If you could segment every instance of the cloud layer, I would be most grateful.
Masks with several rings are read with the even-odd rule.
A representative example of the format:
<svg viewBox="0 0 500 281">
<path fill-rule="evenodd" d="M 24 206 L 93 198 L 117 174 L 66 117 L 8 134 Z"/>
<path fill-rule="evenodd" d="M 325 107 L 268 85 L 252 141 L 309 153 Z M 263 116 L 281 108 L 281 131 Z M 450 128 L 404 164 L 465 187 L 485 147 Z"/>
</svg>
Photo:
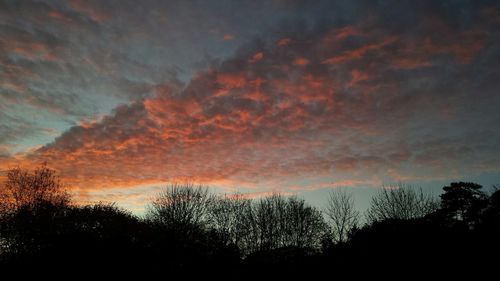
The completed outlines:
<svg viewBox="0 0 500 281">
<path fill-rule="evenodd" d="M 196 43 L 188 34 L 198 20 L 193 17 L 181 27 L 177 18 L 166 17 L 152 8 L 167 8 L 153 1 L 141 6 L 136 16 L 126 13 L 127 1 L 115 7 L 89 2 L 71 1 L 66 5 L 25 6 L 9 3 L 3 5 L 2 12 L 8 19 L 2 23 L 2 101 L 5 105 L 0 124 L 0 155 L 8 164 L 17 161 L 46 162 L 61 171 L 71 185 L 83 190 L 101 190 L 108 187 L 130 187 L 167 181 L 186 180 L 220 184 L 281 187 L 291 190 L 309 189 L 335 182 L 365 185 L 403 180 L 422 181 L 480 174 L 499 171 L 500 117 L 499 71 L 500 53 L 498 7 L 487 2 L 451 3 L 390 1 L 391 9 L 375 1 L 339 4 L 339 9 L 331 14 L 320 13 L 316 19 L 313 12 L 324 11 L 327 3 L 319 3 L 300 12 L 302 4 L 278 1 L 252 10 L 260 16 L 269 15 L 281 8 L 285 10 L 270 29 L 257 31 L 254 37 L 246 36 L 252 28 L 241 21 L 224 15 L 221 21 L 241 23 L 229 31 L 218 25 L 207 29 L 206 38 Z M 168 48 L 166 39 L 157 38 L 157 24 L 164 20 L 171 35 L 183 34 L 178 38 L 194 56 L 203 59 L 192 44 L 203 43 L 210 49 L 227 44 L 236 44 L 221 55 L 214 51 L 200 65 L 188 60 L 190 79 L 183 79 L 172 61 L 154 61 L 159 57 L 152 47 L 150 56 L 143 48 L 159 44 Z M 68 120 L 67 125 L 47 124 L 17 116 L 6 107 L 26 110 L 31 114 L 37 110 L 47 111 L 54 120 Z M 14 25 L 11 14 L 23 14 L 25 24 L 48 20 L 54 29 Z M 20 139 L 40 139 L 43 134 L 52 136 L 53 141 L 34 142 L 30 150 L 13 152 Z M 147 22 L 137 26 L 138 15 L 148 18 Z M 118 40 L 122 43 L 106 46 L 104 40 Z M 291 23 L 286 18 L 302 20 Z M 212 8 L 230 9 L 223 5 Z M 202 13 L 201 20 L 210 17 Z M 72 83 L 63 82 L 66 76 Z"/>
</svg>

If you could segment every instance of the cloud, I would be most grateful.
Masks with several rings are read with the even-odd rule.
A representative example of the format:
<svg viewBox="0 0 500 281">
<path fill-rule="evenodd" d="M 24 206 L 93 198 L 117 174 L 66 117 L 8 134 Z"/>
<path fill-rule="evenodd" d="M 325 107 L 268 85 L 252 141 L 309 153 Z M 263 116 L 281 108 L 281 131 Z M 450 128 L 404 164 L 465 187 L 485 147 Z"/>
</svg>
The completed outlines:
<svg viewBox="0 0 500 281">
<path fill-rule="evenodd" d="M 427 67 L 432 66 L 432 64 L 428 59 L 415 57 L 414 58 L 410 57 L 401 57 L 403 58 L 398 58 L 393 61 L 393 67 L 397 69 L 404 69 L 408 70 L 415 69 L 423 67 Z"/>
<path fill-rule="evenodd" d="M 402 131 L 392 131 L 393 127 L 424 123 L 435 107 L 425 107 L 427 98 L 448 100 L 450 93 L 443 97 L 434 97 L 432 93 L 421 93 L 415 98 L 408 98 L 413 92 L 403 87 L 399 82 L 380 78 L 393 69 L 406 70 L 428 65 L 415 63 L 422 58 L 410 56 L 415 52 L 394 34 L 386 34 L 379 39 L 371 38 L 358 28 L 347 26 L 332 29 L 322 34 L 312 30 L 307 36 L 316 40 L 305 46 L 295 45 L 293 38 L 285 44 L 243 46 L 237 54 L 206 71 L 199 72 L 185 87 L 167 84 L 155 87 L 154 95 L 115 109 L 113 114 L 93 123 L 73 127 L 50 144 L 38 149 L 30 158 L 48 160 L 77 182 L 77 178 L 99 180 L 101 185 L 122 185 L 128 182 L 161 181 L 190 178 L 206 182 L 228 179 L 253 182 L 261 180 L 292 177 L 308 177 L 347 174 L 358 178 L 371 173 L 383 173 L 387 169 L 397 169 L 400 163 L 439 165 L 445 158 L 459 163 L 465 150 L 450 150 L 439 154 L 429 149 L 413 157 L 407 147 L 412 140 L 398 136 Z M 433 54 L 460 55 L 456 65 L 472 62 L 472 57 L 462 61 L 462 53 L 455 50 L 459 40 L 473 33 L 465 32 L 463 36 L 458 35 L 443 48 L 426 47 L 429 61 L 433 60 Z M 351 46 L 346 45 L 338 55 L 331 57 L 319 51 L 329 39 L 331 43 L 361 36 L 362 41 Z M 393 138 L 404 143 L 405 148 L 401 150 Z M 379 142 L 384 143 L 383 148 L 373 147 Z M 409 56 L 401 62 L 401 52 Z M 347 64 L 342 67 L 332 69 L 336 64 Z M 369 62 L 370 67 L 359 67 Z M 265 58 L 266 64 L 257 63 Z"/>
<path fill-rule="evenodd" d="M 223 36 L 223 40 L 228 41 L 230 41 L 234 39 L 235 38 L 234 35 L 230 34 L 224 34 Z"/>
<path fill-rule="evenodd" d="M 180 62 L 193 63 L 190 59 L 175 61 L 179 57 L 204 53 L 197 48 L 212 39 L 216 47 L 239 44 L 245 30 L 218 31 L 215 40 L 208 30 L 223 30 L 223 26 L 201 25 L 192 16 L 187 22 L 178 22 L 175 17 L 160 15 L 141 5 L 136 15 L 124 12 L 132 6 L 128 1 L 112 10 L 105 4 L 75 1 L 65 5 L 44 5 L 42 14 L 26 8 L 32 23 L 47 19 L 56 32 L 41 30 L 32 35 L 28 28 L 10 25 L 2 30 L 11 41 L 2 42 L 2 66 L 4 70 L 1 96 L 10 106 L 19 105 L 48 110 L 73 120 L 72 127 L 56 128 L 63 134 L 23 157 L 7 155 L 11 162 L 26 163 L 48 162 L 79 192 L 93 194 L 112 188 L 123 193 L 108 198 L 125 198 L 135 186 L 188 180 L 206 183 L 244 185 L 258 194 L 266 184 L 285 191 L 324 187 L 330 183 L 368 186 L 405 179 L 430 179 L 456 173 L 471 174 L 499 168 L 497 147 L 500 136 L 495 130 L 500 118 L 494 105 L 498 103 L 498 31 L 492 29 L 493 23 L 471 23 L 448 16 L 439 6 L 416 4 L 410 16 L 406 4 L 394 4 L 394 9 L 385 9 L 381 3 L 359 5 L 359 13 L 349 13 L 349 4 L 342 8 L 347 12 L 335 20 L 316 21 L 312 24 L 285 24 L 252 40 L 190 72 L 174 66 Z M 0 122 L 0 146 L 0 153 L 12 150 L 12 143 L 31 136 L 28 131 L 37 125 L 8 113 Z M 220 39 L 230 34 L 239 34 L 234 44 L 223 44 Z M 179 7 L 179 13 L 188 13 L 193 6 Z M 167 50 L 175 50 L 175 55 L 166 56 Z M 183 48 L 175 46 L 180 40 L 184 43 Z M 195 31 L 196 36 L 187 36 L 188 31 Z M 113 12 L 124 16 L 119 19 L 113 16 Z M 145 198 L 134 196 L 138 202 Z"/>
<path fill-rule="evenodd" d="M 380 42 L 376 42 L 367 44 L 355 49 L 351 50 L 344 51 L 342 54 L 334 56 L 335 57 L 328 58 L 321 63 L 328 64 L 335 64 L 342 63 L 347 61 L 359 59 L 369 52 L 373 51 L 377 51 L 383 48 L 396 42 L 398 40 L 394 37 L 386 37 L 388 38 L 383 38 Z"/>
<path fill-rule="evenodd" d="M 110 6 L 105 6 L 107 5 L 102 3 L 96 2 L 100 4 L 93 3 L 92 5 L 91 1 L 71 0 L 69 2 L 72 9 L 80 13 L 84 14 L 94 21 L 99 22 L 103 22 L 110 19 L 112 16 L 112 12 L 110 12 L 114 9 Z"/>
<path fill-rule="evenodd" d="M 254 54 L 250 60 L 249 58 L 249 63 L 255 63 L 263 59 L 264 55 L 262 52 L 257 52 L 259 53 Z"/>
<path fill-rule="evenodd" d="M 290 44 L 291 40 L 290 38 L 281 38 L 283 39 L 279 39 L 277 43 L 278 46 L 285 46 L 289 44 Z"/>
<path fill-rule="evenodd" d="M 294 65 L 301 66 L 305 66 L 309 64 L 311 62 L 306 58 L 301 57 L 294 59 L 293 64 Z"/>
</svg>

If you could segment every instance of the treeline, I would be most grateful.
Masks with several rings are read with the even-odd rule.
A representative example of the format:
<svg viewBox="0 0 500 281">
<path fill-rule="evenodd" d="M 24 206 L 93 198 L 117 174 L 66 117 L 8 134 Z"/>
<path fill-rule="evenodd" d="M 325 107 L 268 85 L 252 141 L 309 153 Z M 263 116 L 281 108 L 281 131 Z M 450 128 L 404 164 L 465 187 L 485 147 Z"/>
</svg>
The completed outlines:
<svg viewBox="0 0 500 281">
<path fill-rule="evenodd" d="M 366 268 L 380 268 L 388 264 L 412 270 L 421 266 L 440 268 L 444 265 L 455 266 L 458 271 L 489 266 L 489 255 L 498 255 L 500 227 L 500 191 L 496 190 L 487 195 L 479 184 L 460 182 L 445 186 L 439 199 L 421 190 L 401 185 L 397 188 L 383 189 L 373 197 L 366 214 L 359 214 L 350 193 L 341 189 L 332 189 L 325 208 L 320 210 L 306 203 L 303 199 L 276 194 L 263 198 L 252 200 L 240 195 L 214 195 L 206 187 L 187 184 L 169 186 L 156 196 L 148 206 L 144 217 L 140 218 L 112 204 L 97 204 L 82 206 L 73 203 L 54 171 L 44 166 L 34 171 L 16 168 L 9 170 L 0 197 L 0 268 L 30 267 L 50 268 L 55 265 L 66 269 L 103 268 L 123 271 L 145 269 L 149 272 L 171 272 L 189 274 L 216 272 L 225 275 L 271 271 L 289 273 L 320 272 L 334 268 L 339 274 L 356 265 Z"/>
</svg>

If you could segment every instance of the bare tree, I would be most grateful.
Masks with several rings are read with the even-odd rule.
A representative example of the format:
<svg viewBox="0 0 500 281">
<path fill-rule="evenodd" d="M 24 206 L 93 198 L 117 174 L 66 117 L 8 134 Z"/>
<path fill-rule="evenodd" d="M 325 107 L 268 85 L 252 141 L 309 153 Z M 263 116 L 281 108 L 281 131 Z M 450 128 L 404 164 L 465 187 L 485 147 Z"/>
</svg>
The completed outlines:
<svg viewBox="0 0 500 281">
<path fill-rule="evenodd" d="M 257 231 L 256 232 L 260 234 L 259 240 L 260 248 L 266 250 L 277 248 L 280 246 L 279 242 L 281 233 L 280 232 L 284 227 L 282 218 L 284 214 L 284 206 L 286 201 L 282 195 L 278 194 L 274 194 L 274 195 L 263 198 L 257 202 L 254 207 Z"/>
<path fill-rule="evenodd" d="M 246 216 L 251 206 L 251 200 L 245 198 L 241 195 L 236 194 L 229 196 L 227 195 L 215 197 L 210 205 L 210 209 L 209 213 L 210 217 L 210 225 L 226 243 L 236 245 L 242 250 L 245 246 L 244 242 L 246 238 L 250 233 L 251 229 L 246 222 Z"/>
<path fill-rule="evenodd" d="M 286 205 L 285 216 L 283 221 L 284 227 L 284 238 L 281 245 L 290 246 L 314 248 L 318 248 L 324 235 L 326 228 L 326 224 L 323 219 L 322 212 L 311 206 L 310 206 L 302 199 L 300 199 L 294 196 L 289 198 Z"/>
<path fill-rule="evenodd" d="M 0 210 L 2 213 L 15 211 L 22 207 L 32 209 L 43 203 L 49 203 L 55 205 L 67 205 L 70 201 L 70 196 L 64 187 L 61 183 L 55 171 L 44 165 L 32 171 L 18 167 L 11 169 L 7 172 L 7 179 L 0 193 Z"/>
<path fill-rule="evenodd" d="M 387 219 L 411 219 L 423 217 L 438 209 L 439 205 L 438 201 L 432 194 L 424 192 L 421 188 L 417 189 L 403 184 L 398 184 L 398 186 L 391 188 L 382 188 L 379 193 L 372 198 L 370 206 L 367 212 L 367 218 L 369 222 L 379 221 Z"/>
<path fill-rule="evenodd" d="M 208 217 L 208 209 L 212 199 L 206 187 L 200 185 L 196 186 L 192 184 L 173 184 L 168 187 L 159 193 L 152 203 L 147 209 L 146 216 L 147 219 L 165 226 L 174 227 L 180 229 L 192 226 L 203 226 L 207 223 Z"/>
<path fill-rule="evenodd" d="M 55 171 L 44 165 L 32 171 L 18 167 L 7 170 L 7 177 L 5 182 L 0 188 L 0 252 L 7 252 L 13 249 L 20 249 L 16 245 L 23 247 L 28 245 L 36 239 L 31 234 L 39 235 L 39 229 L 32 225 L 33 221 L 31 219 L 26 221 L 17 221 L 14 225 L 12 219 L 16 221 L 15 217 L 19 215 L 39 215 L 44 213 L 45 207 L 49 207 L 53 210 L 66 210 L 70 202 L 70 196 L 61 183 Z M 21 230 L 15 228 L 24 223 L 25 228 Z M 20 237 L 29 238 L 24 240 Z"/>
<path fill-rule="evenodd" d="M 356 210 L 353 197 L 351 193 L 347 193 L 344 189 L 337 188 L 330 190 L 325 213 L 330 225 L 334 242 L 339 243 L 345 242 L 347 240 L 349 232 L 358 225 L 360 216 L 359 211 Z"/>
<path fill-rule="evenodd" d="M 262 250 L 269 250 L 289 246 L 315 248 L 319 247 L 325 230 L 325 224 L 321 212 L 311 206 L 307 205 L 303 199 L 299 199 L 295 197 L 286 198 L 278 193 L 274 195 L 262 198 L 253 204 L 252 208 L 248 209 L 244 220 L 247 226 L 251 228 L 250 234 L 246 239 L 246 243 L 250 243 L 245 247 L 251 251 Z"/>
</svg>

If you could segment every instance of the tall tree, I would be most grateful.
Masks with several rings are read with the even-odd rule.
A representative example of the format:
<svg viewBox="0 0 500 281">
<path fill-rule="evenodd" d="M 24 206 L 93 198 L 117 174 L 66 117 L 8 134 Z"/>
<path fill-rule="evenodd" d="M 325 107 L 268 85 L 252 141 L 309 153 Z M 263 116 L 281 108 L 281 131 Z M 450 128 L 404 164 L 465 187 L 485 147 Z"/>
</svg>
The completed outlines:
<svg viewBox="0 0 500 281">
<path fill-rule="evenodd" d="M 448 186 L 443 187 L 444 192 L 441 196 L 441 205 L 442 209 L 450 219 L 468 224 L 469 226 L 473 226 L 478 223 L 482 211 L 488 204 L 488 198 L 482 190 L 481 192 L 482 186 L 478 184 L 470 182 L 453 182 Z"/>
<path fill-rule="evenodd" d="M 351 193 L 348 193 L 343 189 L 338 188 L 330 190 L 325 213 L 330 225 L 334 242 L 339 243 L 345 242 L 348 236 L 349 232 L 357 226 L 359 222 L 359 211 L 356 210 L 353 197 Z"/>
<path fill-rule="evenodd" d="M 284 229 L 284 233 L 283 246 L 292 246 L 302 248 L 318 248 L 326 230 L 326 226 L 321 211 L 307 204 L 304 199 L 297 198 L 296 195 L 288 198 L 285 211 L 285 215 L 283 219 Z"/>
<path fill-rule="evenodd" d="M 210 225 L 227 244 L 237 245 L 239 249 L 243 249 L 245 245 L 244 246 L 245 237 L 249 235 L 251 230 L 246 222 L 246 215 L 251 207 L 251 200 L 245 198 L 241 195 L 236 194 L 229 196 L 227 195 L 215 197 L 210 205 L 209 215 L 210 217 Z"/>
</svg>

